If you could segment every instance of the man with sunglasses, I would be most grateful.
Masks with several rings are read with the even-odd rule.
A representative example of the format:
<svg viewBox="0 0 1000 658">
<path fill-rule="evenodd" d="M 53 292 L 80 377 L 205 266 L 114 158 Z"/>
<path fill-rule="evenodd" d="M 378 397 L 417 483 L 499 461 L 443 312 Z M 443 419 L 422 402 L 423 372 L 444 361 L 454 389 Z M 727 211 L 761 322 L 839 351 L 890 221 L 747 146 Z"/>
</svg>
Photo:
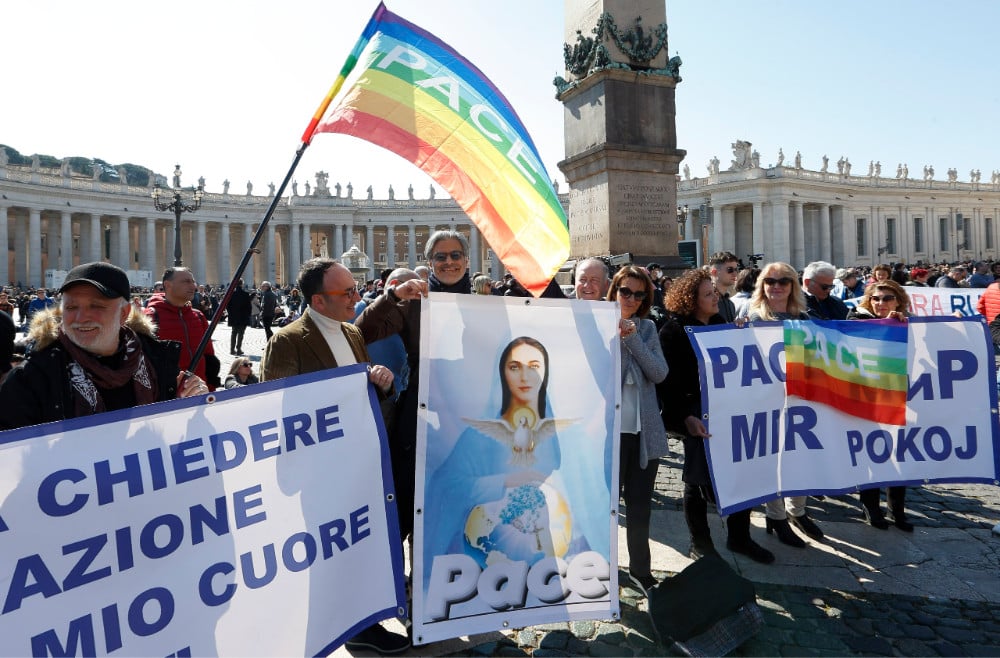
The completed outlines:
<svg viewBox="0 0 1000 658">
<path fill-rule="evenodd" d="M 429 291 L 471 294 L 472 290 L 468 269 L 469 244 L 464 235 L 456 231 L 441 230 L 433 233 L 427 240 L 424 253 L 431 271 L 427 281 L 417 278 L 386 286 L 385 293 L 369 304 L 355 322 L 368 344 L 399 334 L 406 350 L 410 384 L 399 397 L 390 440 L 390 447 L 399 513 L 401 535 L 404 539 L 412 533 L 416 459 L 415 446 L 416 438 L 419 372 L 420 322 L 420 299 L 427 296 Z"/>
<path fill-rule="evenodd" d="M 721 251 L 713 254 L 709 260 L 709 272 L 719 294 L 719 313 L 727 323 L 733 323 L 736 318 L 736 307 L 730 298 L 730 294 L 736 282 L 739 270 L 739 259 L 730 251 Z"/>
<path fill-rule="evenodd" d="M 849 310 L 847 305 L 835 295 L 831 294 L 835 285 L 834 281 L 838 270 L 831 263 L 823 261 L 816 261 L 808 264 L 803 272 L 803 287 L 809 311 L 816 319 L 833 320 L 846 320 Z"/>
<path fill-rule="evenodd" d="M 314 258 L 303 263 L 299 272 L 297 286 L 307 307 L 298 319 L 275 332 L 265 347 L 261 364 L 261 382 L 357 363 L 371 362 L 361 333 L 352 323 L 360 296 L 357 284 L 348 268 L 330 258 Z M 411 643 L 406 636 L 390 632 L 377 623 L 345 642 L 348 649 L 367 649 L 383 655 L 400 653 L 408 649 Z M 369 371 L 369 381 L 375 386 L 383 400 L 393 391 L 393 374 L 386 366 L 372 365 Z"/>
</svg>

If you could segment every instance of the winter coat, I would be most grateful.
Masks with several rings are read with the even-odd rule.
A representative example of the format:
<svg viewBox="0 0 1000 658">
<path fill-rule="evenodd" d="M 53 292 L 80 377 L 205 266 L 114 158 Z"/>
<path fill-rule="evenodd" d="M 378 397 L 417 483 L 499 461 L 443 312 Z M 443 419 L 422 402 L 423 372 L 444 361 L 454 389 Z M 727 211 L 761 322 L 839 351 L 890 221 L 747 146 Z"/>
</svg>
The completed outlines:
<svg viewBox="0 0 1000 658">
<path fill-rule="evenodd" d="M 67 369 L 71 360 L 66 350 L 58 340 L 61 315 L 59 308 L 41 312 L 31 325 L 30 338 L 36 342 L 27 359 L 11 371 L 0 388 L 0 429 L 9 429 L 68 419 L 76 416 L 72 389 Z M 133 310 L 125 324 L 138 335 L 144 353 L 157 377 L 158 402 L 176 398 L 180 345 L 173 341 L 163 341 L 156 338 L 152 321 Z"/>
</svg>

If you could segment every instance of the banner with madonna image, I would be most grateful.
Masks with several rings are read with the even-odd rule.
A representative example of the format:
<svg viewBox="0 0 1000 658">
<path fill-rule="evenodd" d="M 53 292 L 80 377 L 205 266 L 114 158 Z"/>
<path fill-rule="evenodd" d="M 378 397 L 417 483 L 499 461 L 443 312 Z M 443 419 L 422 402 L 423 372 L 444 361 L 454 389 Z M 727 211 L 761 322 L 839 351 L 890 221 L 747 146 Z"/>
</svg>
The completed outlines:
<svg viewBox="0 0 1000 658">
<path fill-rule="evenodd" d="M 421 322 L 420 413 L 418 422 L 413 600 L 414 644 L 479 633 L 560 621 L 618 618 L 617 535 L 618 407 L 620 396 L 620 362 L 617 305 L 583 301 L 444 294 L 433 294 L 423 302 Z"/>
</svg>

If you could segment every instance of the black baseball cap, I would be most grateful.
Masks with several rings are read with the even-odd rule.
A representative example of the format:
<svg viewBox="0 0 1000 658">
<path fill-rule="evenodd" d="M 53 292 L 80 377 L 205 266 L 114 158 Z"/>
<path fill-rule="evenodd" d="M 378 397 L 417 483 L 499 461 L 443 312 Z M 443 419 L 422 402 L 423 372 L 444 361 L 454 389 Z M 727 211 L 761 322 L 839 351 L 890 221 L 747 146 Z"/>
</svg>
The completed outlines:
<svg viewBox="0 0 1000 658">
<path fill-rule="evenodd" d="M 89 283 L 99 290 L 104 297 L 113 298 L 120 297 L 130 299 L 131 288 L 126 272 L 120 268 L 109 263 L 99 262 L 78 265 L 69 272 L 59 291 L 63 292 L 72 286 L 81 283 Z"/>
</svg>

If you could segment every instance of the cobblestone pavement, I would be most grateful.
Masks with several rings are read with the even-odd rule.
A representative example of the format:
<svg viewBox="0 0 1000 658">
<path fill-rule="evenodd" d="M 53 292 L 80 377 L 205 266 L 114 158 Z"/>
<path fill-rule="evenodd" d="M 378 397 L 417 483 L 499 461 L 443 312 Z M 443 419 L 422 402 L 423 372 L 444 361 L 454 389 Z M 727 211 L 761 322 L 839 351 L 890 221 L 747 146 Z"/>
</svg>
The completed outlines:
<svg viewBox="0 0 1000 658">
<path fill-rule="evenodd" d="M 991 532 L 1000 519 L 1000 486 L 949 484 L 910 488 L 906 505 L 917 528 L 911 536 L 894 529 L 879 531 L 865 526 L 856 496 L 829 496 L 809 499 L 809 513 L 829 535 L 827 540 L 804 549 L 790 549 L 764 533 L 762 511 L 754 511 L 754 538 L 778 556 L 773 565 L 758 565 L 724 550 L 724 524 L 715 516 L 713 534 L 721 553 L 737 570 L 754 582 L 765 624 L 758 634 L 731 654 L 737 656 L 1000 656 L 1000 538 Z M 620 589 L 621 620 L 552 624 L 455 639 L 412 648 L 406 655 L 471 656 L 669 656 L 669 648 L 657 642 L 643 596 L 625 585 Z M 672 454 L 662 458 L 655 489 L 652 534 L 655 576 L 662 579 L 675 574 L 691 562 L 685 556 L 688 540 L 681 511 L 681 469 L 683 458 L 681 443 L 671 440 Z M 258 364 L 264 344 L 263 329 L 248 329 L 244 343 L 245 355 Z M 226 373 L 233 357 L 228 354 L 228 327 L 218 327 L 215 346 Z M 627 555 L 621 541 L 620 558 L 623 563 Z M 334 655 L 351 655 L 342 647 Z"/>
</svg>

